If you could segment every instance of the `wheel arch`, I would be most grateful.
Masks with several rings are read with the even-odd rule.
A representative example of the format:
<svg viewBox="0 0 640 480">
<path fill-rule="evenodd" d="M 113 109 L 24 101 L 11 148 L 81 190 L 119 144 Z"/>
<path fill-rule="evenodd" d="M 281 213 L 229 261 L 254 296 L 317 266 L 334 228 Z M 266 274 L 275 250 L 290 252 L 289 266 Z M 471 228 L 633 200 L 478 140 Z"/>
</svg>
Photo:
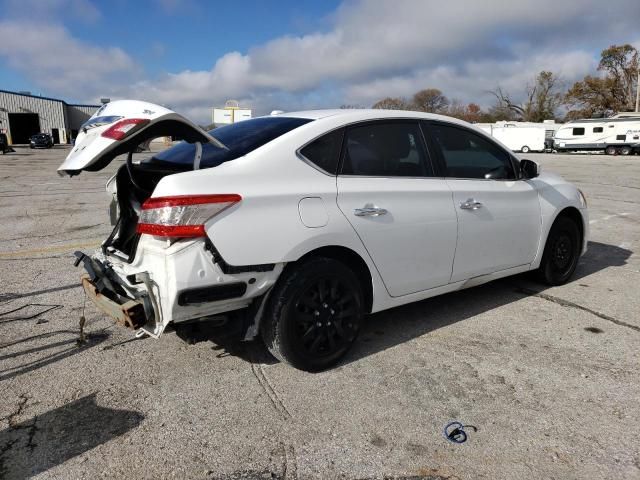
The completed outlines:
<svg viewBox="0 0 640 480">
<path fill-rule="evenodd" d="M 559 218 L 563 217 L 567 217 L 574 221 L 578 225 L 580 233 L 580 245 L 584 240 L 585 228 L 584 219 L 578 208 L 571 206 L 567 206 L 560 211 L 553 220 L 552 227 Z"/>
<path fill-rule="evenodd" d="M 339 261 L 344 264 L 354 272 L 362 285 L 365 302 L 365 313 L 371 313 L 373 304 L 373 278 L 369 267 L 365 261 L 358 253 L 351 249 L 343 246 L 332 245 L 320 247 L 310 251 L 301 256 L 297 261 L 288 263 L 285 268 L 290 268 L 311 258 L 321 257 L 330 258 Z"/>
<path fill-rule="evenodd" d="M 541 242 L 539 252 L 536 260 L 533 264 L 533 268 L 536 268 L 540 265 L 548 239 L 554 224 L 555 224 L 560 217 L 567 217 L 574 221 L 578 226 L 580 234 L 580 243 L 584 246 L 585 235 L 588 231 L 588 225 L 585 225 L 585 220 L 579 209 L 571 204 L 560 209 L 549 223 L 543 238 L 543 242 Z"/>
</svg>

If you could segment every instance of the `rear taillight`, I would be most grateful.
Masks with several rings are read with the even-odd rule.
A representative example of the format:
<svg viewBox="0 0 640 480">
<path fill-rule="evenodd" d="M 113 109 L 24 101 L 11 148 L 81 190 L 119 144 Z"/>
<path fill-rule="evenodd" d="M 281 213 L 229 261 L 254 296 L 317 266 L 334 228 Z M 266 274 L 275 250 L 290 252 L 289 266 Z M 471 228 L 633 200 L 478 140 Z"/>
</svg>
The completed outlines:
<svg viewBox="0 0 640 480">
<path fill-rule="evenodd" d="M 166 237 L 205 237 L 205 224 L 208 220 L 241 200 L 241 196 L 236 194 L 215 194 L 210 195 L 176 196 L 151 198 L 144 202 L 137 227 L 137 232 Z"/>
<path fill-rule="evenodd" d="M 127 136 L 140 129 L 149 123 L 150 119 L 144 119 L 130 118 L 121 120 L 114 124 L 102 133 L 102 137 L 110 138 L 114 140 L 121 140 Z"/>
</svg>

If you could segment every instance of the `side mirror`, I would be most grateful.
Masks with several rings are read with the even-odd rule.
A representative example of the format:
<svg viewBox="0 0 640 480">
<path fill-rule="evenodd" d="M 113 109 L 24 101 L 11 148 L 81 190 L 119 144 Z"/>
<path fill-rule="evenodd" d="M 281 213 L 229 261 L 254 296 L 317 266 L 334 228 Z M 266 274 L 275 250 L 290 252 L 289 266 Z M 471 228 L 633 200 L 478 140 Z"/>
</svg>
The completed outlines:
<svg viewBox="0 0 640 480">
<path fill-rule="evenodd" d="M 541 171 L 541 168 L 538 163 L 528 159 L 520 160 L 520 168 L 523 178 L 528 179 L 538 177 Z"/>
</svg>

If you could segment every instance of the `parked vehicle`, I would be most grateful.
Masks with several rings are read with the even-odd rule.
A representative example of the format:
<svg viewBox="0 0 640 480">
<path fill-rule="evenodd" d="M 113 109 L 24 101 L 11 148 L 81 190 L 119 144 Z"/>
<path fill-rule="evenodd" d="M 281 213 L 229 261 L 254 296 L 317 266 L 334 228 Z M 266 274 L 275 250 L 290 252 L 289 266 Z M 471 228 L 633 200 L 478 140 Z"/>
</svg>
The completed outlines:
<svg viewBox="0 0 640 480">
<path fill-rule="evenodd" d="M 640 114 L 634 118 L 626 114 L 609 118 L 577 120 L 566 124 L 555 133 L 554 140 L 554 148 L 559 151 L 603 151 L 607 154 L 612 155 L 617 154 L 628 155 L 634 152 L 634 146 L 640 142 Z"/>
<path fill-rule="evenodd" d="M 54 145 L 52 137 L 48 134 L 44 133 L 38 133 L 30 137 L 30 149 L 37 148 L 50 148 Z"/>
<path fill-rule="evenodd" d="M 552 120 L 539 123 L 531 122 L 501 121 L 494 123 L 484 123 L 475 125 L 498 140 L 515 152 L 527 153 L 532 152 L 541 152 L 550 151 L 548 143 L 549 139 L 552 139 L 555 132 L 561 125 L 556 123 Z"/>
<path fill-rule="evenodd" d="M 8 140 L 6 134 L 2 133 L 0 133 L 0 153 L 1 151 L 3 155 L 4 154 L 8 151 L 9 151 Z"/>
<path fill-rule="evenodd" d="M 542 173 L 534 161 L 517 159 L 504 145 L 467 123 L 452 118 L 416 112 L 375 110 L 327 110 L 287 113 L 248 120 L 206 132 L 187 119 L 160 106 L 134 101 L 113 101 L 83 126 L 74 147 L 58 171 L 69 176 L 102 169 L 120 154 L 128 157 L 106 188 L 113 196 L 112 214 L 115 228 L 95 254 L 76 253 L 87 272 L 81 280 L 89 297 L 103 311 L 142 334 L 158 337 L 168 324 L 205 320 L 243 324 L 245 341 L 261 336 L 272 355 L 302 370 L 320 370 L 335 364 L 349 349 L 368 314 L 534 269 L 547 284 L 560 285 L 570 280 L 581 254 L 586 250 L 589 226 L 586 199 L 575 186 L 550 173 Z M 154 137 L 174 135 L 186 140 L 169 149 L 134 163 L 132 159 L 136 146 Z"/>
</svg>

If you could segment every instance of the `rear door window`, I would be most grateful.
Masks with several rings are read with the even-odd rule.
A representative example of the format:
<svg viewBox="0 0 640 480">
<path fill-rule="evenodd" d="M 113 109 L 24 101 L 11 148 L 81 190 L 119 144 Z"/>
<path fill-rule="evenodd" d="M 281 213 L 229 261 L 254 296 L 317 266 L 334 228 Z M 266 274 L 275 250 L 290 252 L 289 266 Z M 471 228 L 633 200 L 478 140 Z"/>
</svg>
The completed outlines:
<svg viewBox="0 0 640 480">
<path fill-rule="evenodd" d="M 392 122 L 381 121 L 373 123 L 349 128 L 345 135 L 343 161 L 341 175 L 348 175 L 394 177 L 433 177 L 433 171 L 427 156 L 419 124 L 411 121 Z"/>
<path fill-rule="evenodd" d="M 244 121 L 211 130 L 209 134 L 224 144 L 229 149 L 223 149 L 209 143 L 202 145 L 202 156 L 200 164 L 200 169 L 215 167 L 225 162 L 241 157 L 292 130 L 312 121 L 309 118 L 279 117 L 262 117 Z M 172 147 L 159 153 L 152 157 L 151 162 L 159 162 L 188 166 L 193 164 L 195 153 L 195 145 L 187 142 L 182 142 Z"/>
</svg>

